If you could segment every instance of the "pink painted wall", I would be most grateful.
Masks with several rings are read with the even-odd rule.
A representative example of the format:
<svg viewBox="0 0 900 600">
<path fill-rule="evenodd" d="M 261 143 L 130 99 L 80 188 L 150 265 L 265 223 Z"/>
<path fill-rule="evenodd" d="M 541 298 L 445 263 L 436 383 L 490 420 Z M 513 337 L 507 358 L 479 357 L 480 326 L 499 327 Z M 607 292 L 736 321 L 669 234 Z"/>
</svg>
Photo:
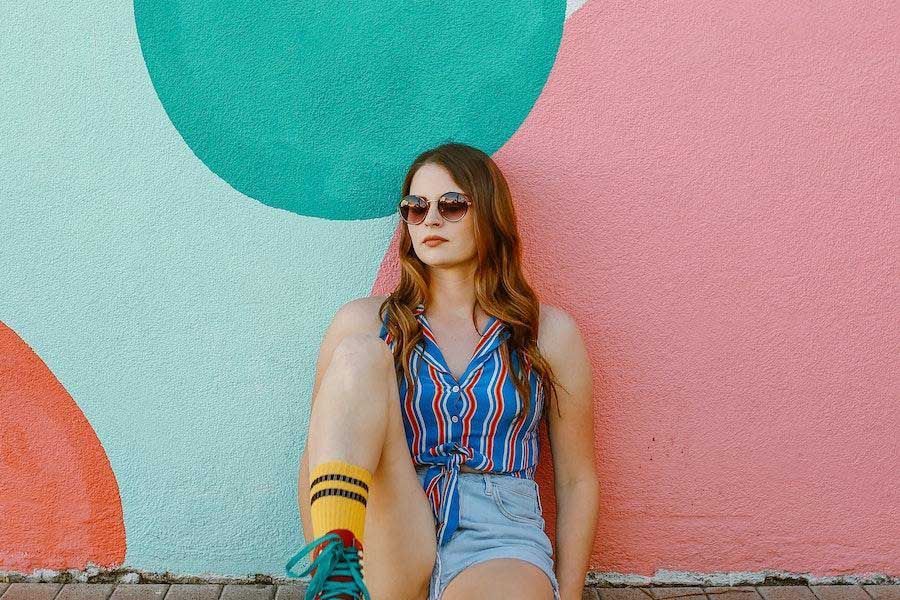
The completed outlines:
<svg viewBox="0 0 900 600">
<path fill-rule="evenodd" d="M 494 156 L 510 181 L 518 205 L 530 273 L 544 301 L 565 308 L 576 318 L 587 340 L 595 372 L 596 454 L 602 485 L 602 511 L 591 564 L 593 570 L 649 575 L 662 568 L 700 572 L 782 570 L 820 576 L 872 572 L 900 575 L 900 431 L 897 207 L 900 191 L 900 11 L 896 2 L 633 3 L 588 1 L 566 24 L 558 58 L 544 91 L 521 129 Z M 392 246 L 374 290 L 388 290 L 396 275 Z M 540 476 L 544 497 L 552 493 L 549 462 Z M 547 524 L 552 530 L 554 503 L 546 500 Z"/>
</svg>

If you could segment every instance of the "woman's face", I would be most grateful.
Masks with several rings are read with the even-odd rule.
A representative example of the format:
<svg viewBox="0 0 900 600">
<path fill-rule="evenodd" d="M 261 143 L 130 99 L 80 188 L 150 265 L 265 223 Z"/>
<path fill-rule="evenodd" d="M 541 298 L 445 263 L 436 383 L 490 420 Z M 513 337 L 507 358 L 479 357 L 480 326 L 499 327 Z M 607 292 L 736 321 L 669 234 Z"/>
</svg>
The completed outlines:
<svg viewBox="0 0 900 600">
<path fill-rule="evenodd" d="M 474 207 L 470 205 L 465 215 L 461 220 L 454 222 L 444 220 L 438 210 L 437 202 L 430 202 L 428 211 L 424 220 L 416 225 L 406 224 L 416 254 L 422 262 L 430 266 L 441 267 L 453 266 L 473 260 L 477 255 L 474 234 Z M 465 193 L 453 180 L 450 173 L 443 166 L 427 162 L 416 171 L 411 181 L 410 194 L 421 196 L 429 201 L 439 199 L 441 195 L 449 191 Z M 425 239 L 431 236 L 437 236 L 447 240 L 439 243 L 425 243 Z"/>
</svg>

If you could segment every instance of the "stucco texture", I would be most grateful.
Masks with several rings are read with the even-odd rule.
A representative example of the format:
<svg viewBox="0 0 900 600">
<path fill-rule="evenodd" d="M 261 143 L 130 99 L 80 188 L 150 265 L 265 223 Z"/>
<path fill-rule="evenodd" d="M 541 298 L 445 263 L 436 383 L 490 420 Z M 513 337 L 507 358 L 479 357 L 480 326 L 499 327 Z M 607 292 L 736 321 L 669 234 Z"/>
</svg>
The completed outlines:
<svg viewBox="0 0 900 600">
<path fill-rule="evenodd" d="M 309 399 L 318 344 L 336 308 L 351 298 L 388 291 L 395 280 L 397 218 L 390 206 L 407 163 L 419 150 L 449 138 L 478 145 L 494 157 L 511 183 L 526 248 L 527 270 L 543 302 L 563 307 L 577 320 L 591 354 L 602 505 L 590 570 L 645 576 L 671 571 L 702 573 L 784 571 L 825 577 L 869 573 L 900 576 L 900 441 L 897 201 L 900 197 L 900 11 L 896 2 L 757 3 L 513 2 L 471 4 L 482 38 L 508 23 L 527 34 L 441 44 L 461 14 L 450 7 L 416 14 L 359 3 L 306 2 L 302 31 L 276 13 L 241 21 L 234 10 L 203 16 L 201 3 L 172 3 L 169 15 L 147 3 L 76 1 L 63 6 L 29 1 L 5 7 L 0 47 L 0 419 L 0 572 L 118 567 L 186 575 L 282 575 L 285 562 L 301 543 L 296 471 L 309 423 Z M 440 87 L 442 58 L 458 67 L 452 103 L 438 111 L 436 94 L 410 108 L 414 94 Z M 551 453 L 545 431 L 539 475 L 549 533 L 555 542 Z M 302 82 L 335 73 L 308 62 L 295 73 L 286 68 L 327 55 L 349 57 L 333 80 L 341 95 Z M 230 17 L 253 47 L 222 42 L 211 51 L 194 25 L 227 32 Z M 378 39 L 378 32 L 406 32 L 420 20 L 430 26 L 408 54 Z M 335 49 L 327 31 L 336 22 L 350 34 Z M 369 49 L 372 69 L 361 69 L 355 47 Z M 393 94 L 370 95 L 389 81 Z M 259 80 L 259 90 L 234 90 Z M 354 46 L 354 30 L 369 43 Z"/>
</svg>

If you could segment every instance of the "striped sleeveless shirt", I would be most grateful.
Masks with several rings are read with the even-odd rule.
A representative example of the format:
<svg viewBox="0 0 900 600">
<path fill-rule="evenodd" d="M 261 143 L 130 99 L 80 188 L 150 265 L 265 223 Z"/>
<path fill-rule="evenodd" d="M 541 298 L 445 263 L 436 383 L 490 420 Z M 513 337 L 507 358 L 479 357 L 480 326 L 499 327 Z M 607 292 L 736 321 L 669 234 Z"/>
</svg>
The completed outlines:
<svg viewBox="0 0 900 600">
<path fill-rule="evenodd" d="M 499 347 L 509 336 L 508 326 L 494 315 L 490 317 L 467 367 L 458 382 L 452 375 L 425 317 L 425 305 L 420 303 L 413 311 L 422 328 L 423 337 L 410 356 L 409 365 L 414 384 L 408 390 L 402 371 L 397 376 L 402 417 L 408 446 L 415 466 L 428 465 L 422 485 L 438 523 L 438 543 L 443 546 L 458 527 L 459 497 L 457 486 L 460 465 L 464 464 L 475 470 L 533 479 L 539 456 L 538 430 L 544 397 L 539 377 L 526 358 L 526 368 L 531 386 L 529 413 L 524 420 L 516 416 L 524 405 L 512 378 L 511 366 L 503 360 Z M 384 322 L 379 336 L 393 349 L 394 342 Z M 519 358 L 513 353 L 510 358 L 517 367 Z"/>
</svg>

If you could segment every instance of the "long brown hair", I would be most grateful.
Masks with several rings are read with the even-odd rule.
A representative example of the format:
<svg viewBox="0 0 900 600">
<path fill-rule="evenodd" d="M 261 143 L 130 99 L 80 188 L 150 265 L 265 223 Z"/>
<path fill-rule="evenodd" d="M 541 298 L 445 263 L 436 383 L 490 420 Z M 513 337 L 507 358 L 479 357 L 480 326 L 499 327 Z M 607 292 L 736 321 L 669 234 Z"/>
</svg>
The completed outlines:
<svg viewBox="0 0 900 600">
<path fill-rule="evenodd" d="M 532 368 L 538 376 L 540 398 L 550 401 L 555 397 L 559 413 L 556 385 L 560 385 L 551 368 L 538 349 L 539 299 L 525 278 L 521 266 L 521 247 L 514 207 L 508 185 L 502 173 L 490 156 L 476 148 L 462 143 L 448 142 L 419 154 L 410 166 L 404 180 L 400 197 L 409 194 L 412 179 L 416 171 L 426 163 L 439 164 L 449 171 L 453 179 L 472 202 L 470 209 L 474 211 L 474 231 L 478 260 L 475 275 L 475 302 L 487 313 L 496 317 L 507 324 L 510 335 L 500 346 L 503 358 L 509 364 L 510 353 L 517 353 L 520 369 L 511 369 L 515 386 L 524 403 L 520 417 L 528 415 L 531 392 L 528 374 Z M 379 307 L 379 316 L 383 322 L 387 314 L 387 329 L 395 342 L 393 352 L 398 375 L 402 372 L 409 390 L 413 379 L 408 366 L 410 354 L 424 335 L 413 311 L 420 302 L 428 305 L 428 268 L 416 255 L 405 223 L 400 220 L 399 256 L 400 282 Z M 547 419 L 548 410 L 543 410 L 542 418 Z"/>
</svg>

